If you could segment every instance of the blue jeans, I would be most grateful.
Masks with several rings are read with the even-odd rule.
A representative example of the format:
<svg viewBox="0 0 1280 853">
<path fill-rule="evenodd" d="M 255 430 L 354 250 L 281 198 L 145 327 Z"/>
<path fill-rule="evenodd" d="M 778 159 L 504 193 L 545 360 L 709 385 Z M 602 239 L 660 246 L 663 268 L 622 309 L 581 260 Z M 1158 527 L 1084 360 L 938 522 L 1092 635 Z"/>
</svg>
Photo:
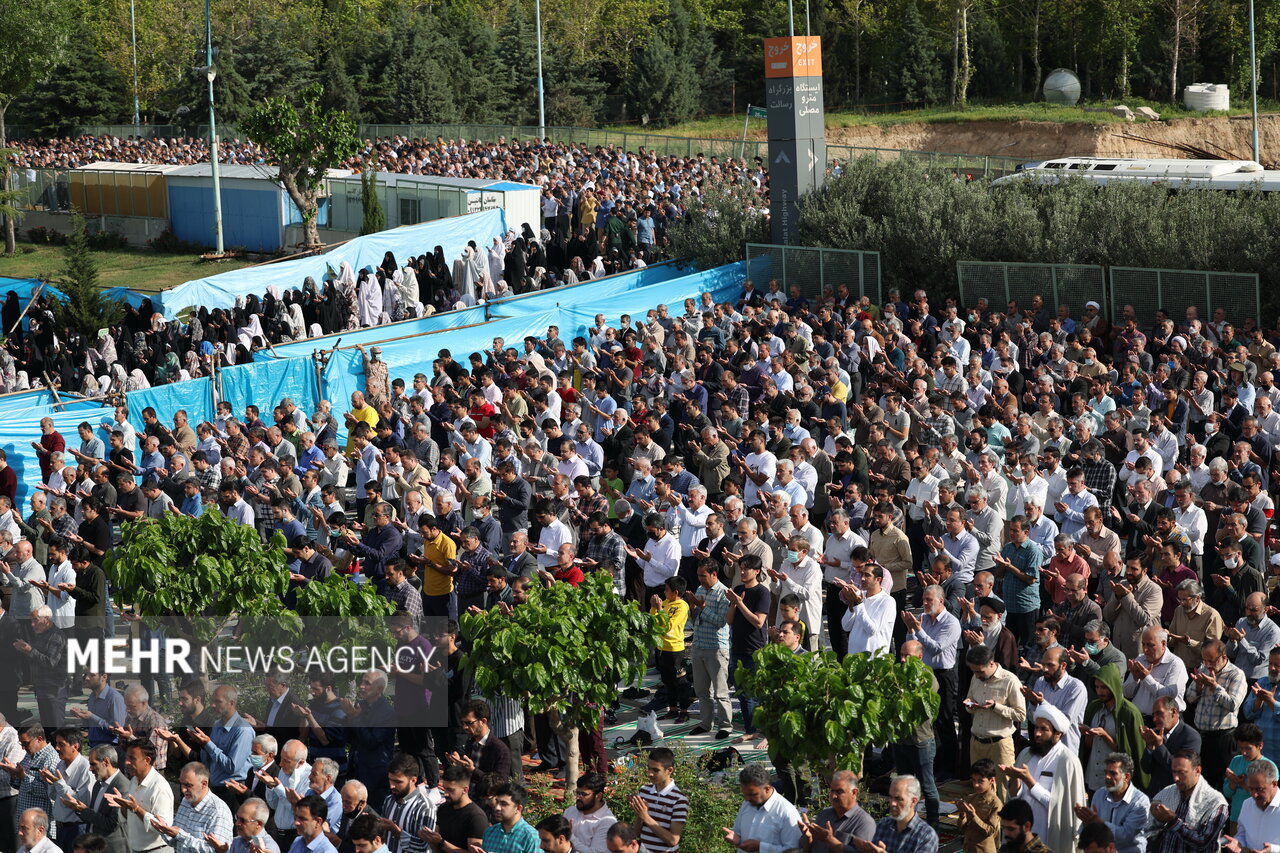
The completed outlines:
<svg viewBox="0 0 1280 853">
<path fill-rule="evenodd" d="M 731 652 L 729 666 L 729 676 L 731 685 L 740 703 L 743 720 L 743 729 L 745 734 L 755 734 L 756 731 L 753 726 L 753 713 L 758 704 L 756 699 L 748 695 L 738 688 L 734 677 L 739 661 L 748 670 L 754 672 L 756 667 L 752 657 L 738 657 Z"/>
<path fill-rule="evenodd" d="M 920 783 L 926 807 L 926 818 L 930 826 L 937 827 L 940 808 L 940 800 L 935 778 L 934 769 L 937 747 L 937 740 L 932 738 L 922 743 L 903 742 L 893 743 L 893 752 L 895 771 L 898 775 L 914 775 Z"/>
</svg>

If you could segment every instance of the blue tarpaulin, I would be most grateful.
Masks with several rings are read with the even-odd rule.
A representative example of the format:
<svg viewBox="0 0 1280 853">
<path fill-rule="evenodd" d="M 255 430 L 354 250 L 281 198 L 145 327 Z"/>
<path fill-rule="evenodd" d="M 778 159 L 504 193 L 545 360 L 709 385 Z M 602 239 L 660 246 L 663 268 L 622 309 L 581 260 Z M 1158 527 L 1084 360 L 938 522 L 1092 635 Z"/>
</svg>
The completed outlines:
<svg viewBox="0 0 1280 853">
<path fill-rule="evenodd" d="M 324 254 L 232 271 L 184 283 L 153 298 L 167 319 L 174 319 L 185 309 L 196 306 L 231 308 L 237 297 L 253 294 L 261 297 L 272 284 L 282 290 L 299 290 L 308 275 L 321 283 L 328 269 L 338 270 L 341 262 L 346 261 L 357 271 L 366 266 L 379 266 L 387 250 L 393 252 L 399 262 L 409 255 L 427 254 L 439 245 L 449 262 L 461 255 L 462 248 L 471 240 L 481 247 L 489 245 L 494 237 L 506 233 L 505 214 L 501 208 L 394 229 L 356 238 Z"/>
<path fill-rule="evenodd" d="M 309 416 L 315 411 L 318 399 L 314 363 L 309 357 L 278 360 L 273 362 L 259 362 L 227 368 L 220 372 L 222 398 L 231 404 L 233 413 L 240 417 L 246 405 L 258 405 L 266 422 L 271 423 L 271 410 L 286 396 L 292 398 L 297 407 Z"/>
<path fill-rule="evenodd" d="M 41 482 L 38 458 L 30 443 L 41 439 L 40 418 L 47 416 L 52 418 L 56 429 L 60 432 L 72 447 L 79 447 L 77 428 L 80 423 L 85 421 L 96 426 L 105 420 L 111 421 L 114 411 L 110 406 L 76 411 L 49 410 L 37 413 L 33 412 L 12 417 L 6 412 L 0 422 L 0 448 L 5 451 L 9 465 L 14 468 L 18 483 L 16 500 L 26 516 L 26 503 L 35 485 Z M 100 428 L 94 432 L 106 443 L 110 435 Z"/>
<path fill-rule="evenodd" d="M 197 424 L 214 418 L 214 408 L 212 394 L 212 381 L 208 376 L 197 379 L 155 386 L 151 388 L 126 394 L 131 420 L 149 406 L 154 408 L 162 424 L 171 428 L 173 414 L 180 410 L 186 410 L 189 425 L 194 429 Z"/>
</svg>

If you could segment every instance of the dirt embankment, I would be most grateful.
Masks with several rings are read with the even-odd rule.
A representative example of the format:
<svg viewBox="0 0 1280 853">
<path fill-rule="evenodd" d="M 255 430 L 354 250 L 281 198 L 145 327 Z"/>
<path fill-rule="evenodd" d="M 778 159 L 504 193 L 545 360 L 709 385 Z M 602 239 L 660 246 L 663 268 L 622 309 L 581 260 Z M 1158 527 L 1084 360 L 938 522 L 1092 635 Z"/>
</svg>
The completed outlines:
<svg viewBox="0 0 1280 853">
<path fill-rule="evenodd" d="M 1248 116 L 1235 118 L 1215 117 L 1098 125 L 1025 121 L 1017 122 L 917 123 L 884 127 L 853 127 L 827 130 L 827 143 L 831 144 L 1037 159 L 1066 156 L 1098 156 L 1152 158 L 1174 158 L 1191 156 L 1177 146 L 1192 146 L 1216 153 L 1227 159 L 1251 159 L 1251 123 Z M 1260 147 L 1264 164 L 1271 168 L 1280 168 L 1280 115 L 1266 115 L 1259 118 Z"/>
</svg>

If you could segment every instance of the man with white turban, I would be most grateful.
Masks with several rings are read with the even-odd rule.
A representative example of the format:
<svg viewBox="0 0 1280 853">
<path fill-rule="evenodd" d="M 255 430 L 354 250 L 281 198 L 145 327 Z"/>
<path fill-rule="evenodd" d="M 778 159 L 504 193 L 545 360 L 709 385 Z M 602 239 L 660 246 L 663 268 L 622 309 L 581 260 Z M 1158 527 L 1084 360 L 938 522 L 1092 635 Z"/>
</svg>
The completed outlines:
<svg viewBox="0 0 1280 853">
<path fill-rule="evenodd" d="M 1070 851 L 1076 849 L 1074 840 L 1078 823 L 1074 811 L 1075 806 L 1088 803 L 1080 761 L 1063 742 L 1063 735 L 1071 725 L 1066 716 L 1054 706 L 1044 703 L 1036 709 L 1030 734 L 1031 744 L 1019 754 L 1016 765 L 1000 767 L 1009 779 L 1010 795 L 1026 800 L 1031 806 L 1034 817 L 1033 830 L 1053 851 Z"/>
</svg>

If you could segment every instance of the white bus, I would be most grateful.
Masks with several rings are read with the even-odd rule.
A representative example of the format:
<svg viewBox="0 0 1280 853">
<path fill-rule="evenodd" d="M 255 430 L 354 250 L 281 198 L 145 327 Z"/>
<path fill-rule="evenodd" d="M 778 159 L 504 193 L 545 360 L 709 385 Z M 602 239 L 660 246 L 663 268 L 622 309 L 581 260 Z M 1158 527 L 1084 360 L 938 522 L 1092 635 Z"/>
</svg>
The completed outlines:
<svg viewBox="0 0 1280 853">
<path fill-rule="evenodd" d="M 1018 172 L 993 180 L 993 185 L 1030 181 L 1053 183 L 1075 177 L 1097 184 L 1136 182 L 1168 186 L 1172 189 L 1202 189 L 1280 191 L 1280 171 L 1268 171 L 1258 162 L 1238 160 L 1144 159 L 1097 158 L 1093 157 L 1066 157 L 1024 164 Z"/>
</svg>

